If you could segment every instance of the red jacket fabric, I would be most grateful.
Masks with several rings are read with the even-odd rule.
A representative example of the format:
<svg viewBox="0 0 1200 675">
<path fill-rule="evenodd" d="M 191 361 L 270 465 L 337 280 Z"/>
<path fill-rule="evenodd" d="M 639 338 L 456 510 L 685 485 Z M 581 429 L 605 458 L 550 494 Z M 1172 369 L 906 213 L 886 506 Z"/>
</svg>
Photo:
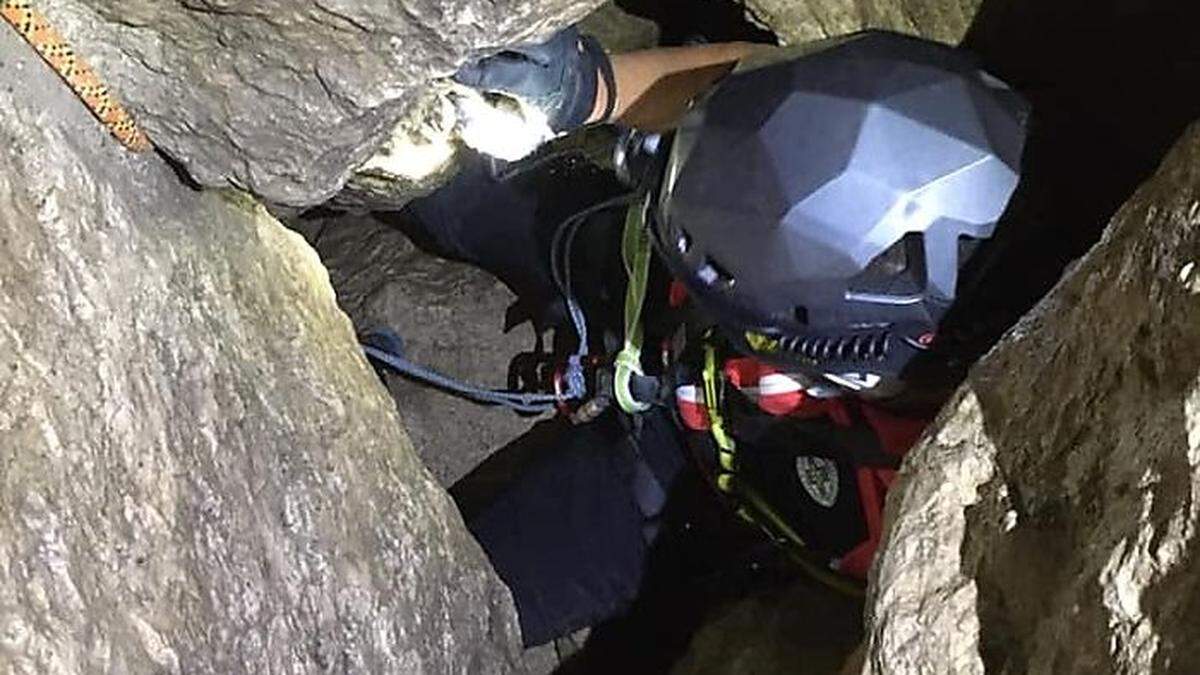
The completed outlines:
<svg viewBox="0 0 1200 675">
<path fill-rule="evenodd" d="M 900 458 L 916 443 L 929 420 L 899 417 L 861 400 L 846 398 L 820 398 L 809 395 L 798 381 L 770 365 L 751 358 L 742 357 L 727 360 L 723 369 L 727 382 L 755 402 L 760 411 L 773 416 L 793 416 L 809 419 L 824 416 L 838 426 L 851 427 L 856 417 L 866 423 L 877 437 L 881 452 Z M 882 512 L 887 492 L 895 477 L 895 470 L 878 467 L 856 466 L 858 493 L 867 532 L 866 540 L 832 563 L 839 572 L 858 579 L 865 579 L 882 534 Z M 688 384 L 676 388 L 676 402 L 682 423 L 691 431 L 706 432 L 710 429 L 709 413 L 704 400 L 703 386 Z"/>
</svg>

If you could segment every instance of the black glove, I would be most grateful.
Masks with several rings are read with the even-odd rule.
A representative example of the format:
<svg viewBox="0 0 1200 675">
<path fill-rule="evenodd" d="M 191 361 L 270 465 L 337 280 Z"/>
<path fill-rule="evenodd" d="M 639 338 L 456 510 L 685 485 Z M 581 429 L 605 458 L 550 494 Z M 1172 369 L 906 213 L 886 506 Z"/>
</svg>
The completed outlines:
<svg viewBox="0 0 1200 675">
<path fill-rule="evenodd" d="M 594 110 L 599 75 L 603 75 L 609 87 L 609 109 L 613 106 L 611 62 L 597 41 L 589 36 L 581 36 L 575 27 L 568 27 L 541 44 L 516 45 L 497 54 L 463 66 L 453 78 L 461 84 L 486 92 L 496 92 L 522 99 L 545 113 L 552 129 L 557 132 L 568 131 L 583 125 Z"/>
</svg>

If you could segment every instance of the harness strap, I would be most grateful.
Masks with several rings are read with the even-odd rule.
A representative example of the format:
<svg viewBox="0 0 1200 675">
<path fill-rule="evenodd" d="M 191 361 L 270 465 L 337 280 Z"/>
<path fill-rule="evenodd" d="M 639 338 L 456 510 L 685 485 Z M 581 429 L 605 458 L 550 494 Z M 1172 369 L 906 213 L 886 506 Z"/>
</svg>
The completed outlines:
<svg viewBox="0 0 1200 675">
<path fill-rule="evenodd" d="M 706 343 L 704 347 L 705 351 L 705 360 L 702 375 L 705 393 L 705 400 L 710 422 L 710 431 L 720 450 L 724 453 L 732 454 L 736 448 L 734 440 L 726 431 L 724 418 L 720 410 L 721 393 L 719 385 L 720 380 L 715 347 L 710 343 Z M 727 466 L 726 470 L 732 470 L 733 466 Z"/>
<path fill-rule="evenodd" d="M 804 554 L 808 547 L 798 533 L 755 491 L 743 485 L 736 485 L 737 495 L 746 505 L 739 513 L 757 525 L 771 538 L 782 545 L 788 556 L 817 581 L 837 591 L 853 597 L 862 597 L 866 594 L 861 586 L 819 565 Z"/>
<path fill-rule="evenodd" d="M 808 548 L 802 537 L 788 523 L 755 489 L 737 478 L 736 441 L 730 433 L 721 410 L 722 381 L 715 346 L 707 338 L 704 344 L 704 366 L 702 372 L 704 391 L 704 404 L 708 417 L 710 434 L 717 448 L 719 465 L 716 480 L 717 488 L 738 504 L 737 515 L 766 533 L 771 539 L 780 544 L 791 559 L 816 580 L 833 589 L 853 597 L 863 597 L 863 591 L 858 585 L 817 564 L 806 554 Z"/>
<path fill-rule="evenodd" d="M 501 406 L 521 413 L 536 414 L 552 411 L 557 403 L 574 398 L 570 393 L 563 396 L 526 392 L 490 389 L 461 381 L 411 361 L 402 352 L 402 341 L 391 330 L 382 330 L 367 336 L 361 346 L 366 356 L 373 361 L 380 363 L 409 378 L 442 390 L 449 394 L 483 405 Z"/>
<path fill-rule="evenodd" d="M 628 280 L 626 289 L 624 313 L 624 346 L 615 358 L 614 385 L 614 396 L 620 408 L 629 415 L 647 411 L 651 405 L 637 400 L 630 391 L 630 380 L 635 375 L 645 375 L 640 361 L 643 341 L 643 330 L 641 319 L 647 289 L 651 251 L 649 238 L 645 228 L 646 214 L 651 204 L 651 195 L 647 194 L 643 199 L 631 205 L 627 212 L 622 239 L 622 260 Z"/>
</svg>

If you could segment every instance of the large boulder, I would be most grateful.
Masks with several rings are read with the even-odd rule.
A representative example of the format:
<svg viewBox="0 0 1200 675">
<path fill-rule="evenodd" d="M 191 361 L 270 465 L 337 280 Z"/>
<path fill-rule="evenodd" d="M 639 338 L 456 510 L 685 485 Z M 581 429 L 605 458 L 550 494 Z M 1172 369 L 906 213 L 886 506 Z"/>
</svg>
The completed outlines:
<svg viewBox="0 0 1200 675">
<path fill-rule="evenodd" d="M 842 35 L 868 28 L 888 29 L 956 44 L 963 38 L 983 0 L 855 0 L 742 0 L 751 16 L 776 33 L 783 44 L 798 44 L 803 42 Z"/>
<path fill-rule="evenodd" d="M 888 525 L 868 607 L 870 639 L 868 671 L 883 673 L 952 672 L 1196 672 L 1200 667 L 1200 542 L 1195 538 L 1200 521 L 1200 128 L 1187 132 L 1158 171 L 1116 215 L 1099 245 L 978 366 L 935 425 L 936 431 L 911 453 L 888 503 Z"/>
<path fill-rule="evenodd" d="M 203 186 L 238 186 L 281 205 L 306 206 L 324 202 L 340 190 L 354 171 L 387 143 L 416 136 L 438 106 L 429 104 L 429 82 L 452 74 L 462 62 L 508 44 L 532 39 L 577 19 L 599 4 L 599 0 L 509 0 L 501 3 L 472 0 L 241 0 L 41 0 L 37 4 L 116 89 L 155 143 Z M 446 168 L 431 159 L 430 174 L 446 176 Z M 419 175 L 411 180 L 414 191 L 429 188 Z"/>
<path fill-rule="evenodd" d="M 521 651 L 511 598 L 464 527 L 453 505 L 414 454 L 391 400 L 362 356 L 349 321 L 338 309 L 326 275 L 312 249 L 245 196 L 187 189 L 160 157 L 129 155 L 108 138 L 72 95 L 12 31 L 0 34 L 0 230 L 0 671 L 15 673 L 181 673 L 297 672 L 503 673 L 512 671 Z M 128 22 L 169 20 L 180 8 L 147 17 L 129 2 Z M 222 17 L 210 17 L 210 27 L 227 26 L 227 39 L 243 39 Z M 150 40 L 151 28 L 105 28 Z M 282 123 L 260 110 L 248 124 Z M 291 14 L 262 19 L 285 28 Z"/>
</svg>

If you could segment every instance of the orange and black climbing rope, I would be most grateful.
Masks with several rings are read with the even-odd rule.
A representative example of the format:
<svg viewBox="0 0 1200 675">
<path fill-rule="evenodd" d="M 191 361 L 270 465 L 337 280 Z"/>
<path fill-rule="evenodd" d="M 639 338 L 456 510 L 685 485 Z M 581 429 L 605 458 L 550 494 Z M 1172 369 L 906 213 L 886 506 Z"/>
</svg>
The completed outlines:
<svg viewBox="0 0 1200 675">
<path fill-rule="evenodd" d="M 149 140 L 95 72 L 55 28 L 51 26 L 44 15 L 34 7 L 29 0 L 0 0 L 0 14 L 40 55 L 71 88 L 92 112 L 124 146 L 133 151 L 140 152 L 150 149 L 151 145 Z"/>
</svg>

